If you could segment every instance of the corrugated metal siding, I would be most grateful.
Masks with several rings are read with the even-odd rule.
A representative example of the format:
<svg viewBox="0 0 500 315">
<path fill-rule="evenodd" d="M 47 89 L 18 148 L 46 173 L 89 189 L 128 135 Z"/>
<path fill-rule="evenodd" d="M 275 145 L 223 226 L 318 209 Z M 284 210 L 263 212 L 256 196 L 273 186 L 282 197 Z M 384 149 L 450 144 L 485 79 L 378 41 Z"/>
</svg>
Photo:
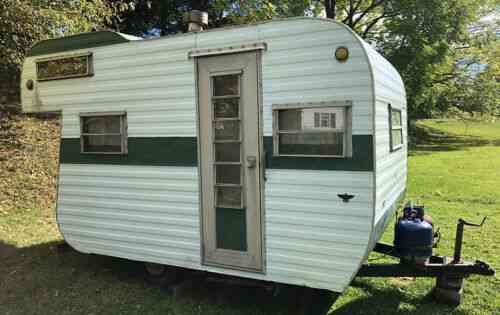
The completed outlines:
<svg viewBox="0 0 500 315">
<path fill-rule="evenodd" d="M 407 152 L 406 97 L 404 85 L 400 76 L 396 69 L 385 59 L 372 48 L 368 44 L 364 43 L 372 68 L 374 78 L 375 96 L 375 147 L 376 200 L 375 205 L 376 209 L 375 220 L 375 225 L 389 211 L 395 210 L 393 206 L 399 196 L 406 189 L 407 167 Z M 389 118 L 388 106 L 390 103 L 392 107 L 402 110 L 403 132 L 403 147 L 396 151 L 390 153 L 390 141 Z M 375 235 L 376 242 L 381 235 Z"/>
<path fill-rule="evenodd" d="M 258 274 L 200 265 L 198 181 L 196 168 L 172 167 L 62 164 L 61 168 L 58 207 L 58 220 L 62 231 L 69 243 L 81 251 L 175 265 L 267 280 L 342 291 L 349 283 L 366 251 L 373 217 L 373 174 L 368 172 L 307 171 L 297 170 L 268 170 L 265 197 L 265 220 L 266 274 Z M 127 110 L 128 137 L 196 136 L 195 77 L 193 61 L 187 59 L 188 50 L 195 48 L 222 47 L 264 40 L 269 47 L 262 57 L 264 135 L 272 134 L 271 104 L 341 100 L 353 100 L 353 134 L 372 134 L 373 97 L 367 61 L 357 40 L 343 26 L 320 20 L 297 19 L 233 29 L 97 48 L 93 50 L 95 75 L 89 78 L 43 82 L 39 84 L 38 93 L 42 106 L 32 107 L 32 94 L 22 90 L 24 111 L 63 110 L 62 138 L 79 137 L 79 112 Z M 350 48 L 350 59 L 343 64 L 334 60 L 334 49 L 341 45 Z M 22 82 L 34 77 L 34 59 L 27 58 Z M 349 203 L 342 203 L 336 194 L 347 192 L 357 196 Z"/>
<path fill-rule="evenodd" d="M 225 269 L 202 266 L 200 258 L 200 245 L 198 191 L 198 176 L 196 168 L 182 167 L 171 167 L 61 164 L 58 206 L 58 221 L 61 231 L 68 243 L 83 252 L 102 254 L 227 273 Z M 231 274 L 266 280 L 318 287 L 341 291 L 347 286 L 365 251 L 371 228 L 371 206 L 372 172 L 301 171 L 297 170 L 268 170 L 265 194 L 265 238 L 267 270 L 265 275 L 232 270 Z M 336 195 L 345 192 L 355 194 L 355 198 L 349 203 L 342 202 Z"/>
<path fill-rule="evenodd" d="M 198 181 L 197 168 L 183 167 L 162 167 L 144 166 L 136 167 L 112 165 L 82 165 L 60 164 L 59 191 L 57 208 L 58 222 L 62 233 L 69 244 L 84 252 L 92 252 L 111 255 L 107 249 L 133 254 L 135 256 L 120 256 L 129 258 L 143 257 L 139 260 L 155 260 L 149 256 L 161 258 L 162 262 L 179 266 L 194 267 L 199 265 L 200 256 Z"/>
<path fill-rule="evenodd" d="M 289 170 L 267 170 L 265 217 L 268 259 L 268 272 L 270 277 L 277 278 L 289 276 L 296 278 L 303 277 L 309 281 L 309 285 L 341 291 L 349 284 L 351 278 L 362 258 L 366 248 L 371 228 L 372 186 L 372 172 L 312 171 Z M 346 192 L 356 196 L 350 202 L 345 204 L 337 195 Z"/>
</svg>

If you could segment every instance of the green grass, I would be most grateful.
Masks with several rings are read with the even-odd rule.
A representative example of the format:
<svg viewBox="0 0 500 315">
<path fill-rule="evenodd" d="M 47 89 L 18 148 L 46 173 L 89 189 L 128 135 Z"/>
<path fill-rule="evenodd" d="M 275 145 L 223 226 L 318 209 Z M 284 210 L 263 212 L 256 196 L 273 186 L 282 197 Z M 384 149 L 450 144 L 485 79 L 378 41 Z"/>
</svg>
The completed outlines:
<svg viewBox="0 0 500 315">
<path fill-rule="evenodd" d="M 260 305 L 268 302 L 261 299 L 235 302 L 239 295 L 248 294 L 230 287 L 215 289 L 225 291 L 220 294 L 211 294 L 211 288 L 195 298 L 174 299 L 162 288 L 147 284 L 143 279 L 135 263 L 102 257 L 90 256 L 74 252 L 58 253 L 55 246 L 61 239 L 57 231 L 52 209 L 21 209 L 0 213 L 0 314 L 176 314 L 180 315 L 203 314 L 256 314 L 265 313 Z M 483 229 L 465 228 L 463 256 L 466 260 L 483 259 L 500 271 L 500 123 L 490 124 L 476 123 L 469 126 L 465 136 L 463 124 L 452 121 L 422 121 L 417 124 L 418 139 L 410 152 L 407 199 L 423 202 L 441 230 L 443 238 L 436 253 L 452 256 L 455 227 L 458 217 L 478 223 L 485 215 L 488 219 Z M 500 281 L 498 277 L 471 276 L 465 283 L 465 302 L 460 306 L 455 308 L 435 303 L 430 294 L 434 280 L 408 278 L 356 279 L 348 290 L 340 297 L 332 308 L 332 314 L 500 314 Z M 389 244 L 392 239 L 392 228 L 388 228 L 383 238 Z M 371 260 L 384 261 L 388 259 L 373 253 Z"/>
</svg>

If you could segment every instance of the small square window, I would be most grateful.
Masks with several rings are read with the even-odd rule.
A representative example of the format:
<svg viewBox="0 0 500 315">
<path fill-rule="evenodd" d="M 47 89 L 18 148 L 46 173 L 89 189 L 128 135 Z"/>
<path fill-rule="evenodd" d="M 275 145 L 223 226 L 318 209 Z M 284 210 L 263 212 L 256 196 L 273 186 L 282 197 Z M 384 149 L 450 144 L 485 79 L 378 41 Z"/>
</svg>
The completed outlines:
<svg viewBox="0 0 500 315">
<path fill-rule="evenodd" d="M 388 109 L 389 107 L 389 120 L 390 142 L 390 148 L 391 152 L 396 150 L 402 147 L 403 143 L 403 138 L 402 117 L 401 110 L 393 108 L 389 103 Z"/>
<path fill-rule="evenodd" d="M 84 153 L 111 154 L 123 154 L 127 153 L 126 114 L 122 112 L 118 113 L 90 113 L 80 114 L 81 136 L 81 152 Z"/>
<path fill-rule="evenodd" d="M 344 157 L 349 155 L 350 141 L 350 107 L 346 106 L 319 105 L 311 104 L 305 104 L 302 106 L 288 105 L 278 105 L 273 107 L 274 125 L 274 155 L 279 156 L 308 156 L 331 157 Z"/>
</svg>

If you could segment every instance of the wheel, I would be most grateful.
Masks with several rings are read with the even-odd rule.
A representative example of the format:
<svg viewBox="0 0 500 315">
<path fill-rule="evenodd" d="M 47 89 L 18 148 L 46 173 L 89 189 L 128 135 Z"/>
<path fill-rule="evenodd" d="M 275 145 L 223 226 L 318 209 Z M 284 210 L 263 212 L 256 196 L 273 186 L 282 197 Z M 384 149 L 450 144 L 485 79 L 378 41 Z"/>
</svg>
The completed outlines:
<svg viewBox="0 0 500 315">
<path fill-rule="evenodd" d="M 331 307 L 337 299 L 340 294 L 327 290 L 308 288 L 303 288 L 303 293 L 301 296 L 299 310 L 298 314 L 303 315 L 323 315 L 327 314 Z"/>
<path fill-rule="evenodd" d="M 152 263 L 144 263 L 144 267 L 146 275 L 146 280 L 150 283 L 158 285 L 164 285 L 168 286 L 177 282 L 182 278 L 182 272 L 176 269 L 176 268 L 160 264 Z"/>
</svg>

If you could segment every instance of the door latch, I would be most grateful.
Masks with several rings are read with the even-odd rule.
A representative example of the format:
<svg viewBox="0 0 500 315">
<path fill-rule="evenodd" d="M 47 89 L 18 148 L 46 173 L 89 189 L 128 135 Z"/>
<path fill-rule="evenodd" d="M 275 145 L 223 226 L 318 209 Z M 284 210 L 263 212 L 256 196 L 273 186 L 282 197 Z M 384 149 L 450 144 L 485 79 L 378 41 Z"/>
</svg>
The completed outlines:
<svg viewBox="0 0 500 315">
<path fill-rule="evenodd" d="M 251 169 L 256 167 L 257 158 L 254 156 L 248 156 L 246 157 L 247 163 L 247 168 Z"/>
</svg>

